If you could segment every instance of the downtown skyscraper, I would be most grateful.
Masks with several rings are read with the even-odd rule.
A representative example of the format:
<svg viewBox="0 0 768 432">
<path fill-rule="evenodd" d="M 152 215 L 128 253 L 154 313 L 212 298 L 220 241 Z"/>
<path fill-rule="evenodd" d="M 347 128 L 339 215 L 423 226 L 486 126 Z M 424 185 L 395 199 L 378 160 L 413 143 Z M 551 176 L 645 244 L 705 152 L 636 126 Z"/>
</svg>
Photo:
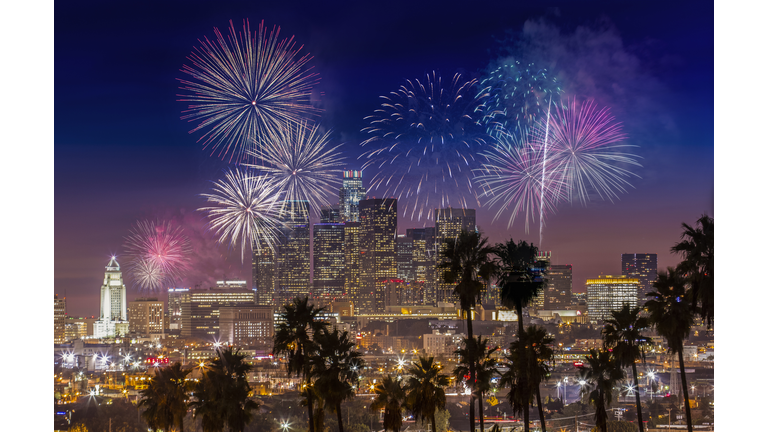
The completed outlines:
<svg viewBox="0 0 768 432">
<path fill-rule="evenodd" d="M 342 186 L 339 193 L 339 210 L 341 222 L 359 222 L 359 202 L 366 199 L 366 189 L 363 185 L 362 180 L 362 171 L 347 170 L 343 172 L 343 177 Z"/>
<path fill-rule="evenodd" d="M 119 334 L 124 334 L 128 332 L 128 323 L 126 289 L 119 264 L 113 256 L 105 268 L 104 281 L 100 293 L 100 318 L 94 325 L 94 335 L 98 338 L 114 337 Z"/>
<path fill-rule="evenodd" d="M 360 272 L 361 280 L 360 291 L 356 300 L 359 304 L 358 310 L 362 313 L 376 313 L 384 311 L 384 297 L 386 280 L 397 278 L 396 246 L 397 242 L 397 200 L 393 198 L 361 200 L 359 205 L 360 213 L 360 251 L 361 255 Z"/>
<path fill-rule="evenodd" d="M 658 269 L 657 262 L 657 254 L 641 253 L 628 253 L 622 255 L 622 275 L 639 279 L 638 294 L 637 292 L 638 305 L 644 304 L 646 300 L 646 294 L 653 291 L 652 283 L 657 279 L 657 273 Z"/>
<path fill-rule="evenodd" d="M 450 208 L 434 209 L 435 231 L 435 238 L 436 266 L 443 262 L 441 257 L 447 246 L 448 239 L 456 239 L 461 231 L 465 231 L 472 232 L 476 231 L 476 214 L 475 209 L 455 208 Z M 456 302 L 453 293 L 455 284 L 449 284 L 443 283 L 440 270 L 435 269 L 437 282 L 434 294 L 428 292 L 426 302 L 433 302 L 438 305 L 441 302 Z"/>
<path fill-rule="evenodd" d="M 334 208 L 326 208 L 321 211 L 321 222 L 313 225 L 313 265 L 314 269 L 313 286 L 313 293 L 315 298 L 323 299 L 323 303 L 342 297 L 344 291 L 345 271 L 345 251 L 344 244 L 345 225 L 339 222 L 339 210 Z"/>
</svg>

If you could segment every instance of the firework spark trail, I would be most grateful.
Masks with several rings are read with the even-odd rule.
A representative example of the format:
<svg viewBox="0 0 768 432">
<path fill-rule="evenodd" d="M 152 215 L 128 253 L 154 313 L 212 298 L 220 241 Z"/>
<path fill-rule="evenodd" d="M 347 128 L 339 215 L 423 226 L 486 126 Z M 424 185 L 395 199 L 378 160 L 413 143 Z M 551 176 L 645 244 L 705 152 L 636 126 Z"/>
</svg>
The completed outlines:
<svg viewBox="0 0 768 432">
<path fill-rule="evenodd" d="M 551 102 L 553 96 L 559 96 L 562 92 L 561 86 L 557 79 L 549 76 L 547 69 L 536 67 L 534 63 L 523 64 L 519 61 L 509 60 L 501 60 L 501 64 L 489 71 L 486 77 L 480 82 L 481 87 L 487 88 L 490 96 L 488 103 L 496 107 L 498 113 L 495 117 L 496 122 L 488 122 L 488 133 L 496 137 L 509 133 L 518 134 L 536 124 L 543 113 L 541 99 L 549 97 Z M 555 97 L 556 102 L 560 97 Z"/>
<path fill-rule="evenodd" d="M 244 21 L 242 32 L 237 33 L 231 20 L 227 39 L 215 28 L 216 40 L 212 41 L 204 38 L 188 58 L 192 66 L 184 65 L 181 71 L 190 76 L 191 80 L 180 79 L 180 89 L 189 93 L 179 95 L 181 101 L 190 103 L 182 118 L 191 122 L 200 121 L 189 133 L 207 129 L 199 139 L 205 148 L 211 145 L 211 155 L 218 150 L 219 157 L 225 158 L 229 157 L 229 161 L 241 162 L 255 139 L 273 133 L 288 124 L 300 123 L 305 117 L 317 115 L 320 111 L 310 105 L 310 95 L 312 88 L 319 80 L 317 74 L 309 73 L 308 62 L 313 58 L 307 54 L 299 58 L 301 47 L 295 48 L 293 38 L 279 40 L 280 27 L 274 27 L 268 36 L 262 20 L 258 32 L 252 35 L 248 21 Z"/>
<path fill-rule="evenodd" d="M 500 206 L 494 217 L 494 221 L 509 210 L 508 228 L 512 225 L 518 216 L 524 216 L 526 234 L 529 229 L 529 224 L 534 221 L 537 212 L 542 219 L 545 214 L 554 212 L 559 201 L 565 198 L 561 177 L 556 170 L 550 170 L 548 176 L 543 176 L 544 158 L 543 147 L 524 130 L 519 136 L 509 134 L 500 136 L 497 146 L 484 153 L 488 161 L 479 172 L 477 179 L 484 189 L 483 196 L 488 198 L 487 205 L 492 208 L 498 205 Z"/>
<path fill-rule="evenodd" d="M 138 222 L 126 238 L 125 248 L 129 262 L 130 274 L 136 278 L 141 288 L 152 290 L 159 289 L 166 285 L 179 281 L 184 271 L 188 269 L 190 264 L 190 243 L 181 226 L 175 226 L 168 221 L 161 222 L 145 221 Z"/>
<path fill-rule="evenodd" d="M 549 130 L 549 124 L 551 108 L 552 97 L 550 97 L 547 114 L 544 143 L 543 149 L 542 172 L 542 185 L 546 185 L 546 171 L 547 153 L 547 149 Z M 543 243 L 544 208 L 544 189 L 542 186 L 541 191 L 541 199 L 540 210 L 539 225 L 540 223 L 539 232 L 539 248 L 541 248 Z"/>
<path fill-rule="evenodd" d="M 268 142 L 249 153 L 257 163 L 247 165 L 257 169 L 262 174 L 273 180 L 287 202 L 307 201 L 311 210 L 318 214 L 321 207 L 330 205 L 327 194 L 336 192 L 340 184 L 340 168 L 343 158 L 338 150 L 341 145 L 329 148 L 330 131 L 322 134 L 316 125 L 310 128 L 305 122 L 297 125 L 284 128 L 277 133 L 267 137 Z"/>
<path fill-rule="evenodd" d="M 226 172 L 224 179 L 214 182 L 213 192 L 209 194 L 201 194 L 214 206 L 198 209 L 204 212 L 209 219 L 211 226 L 219 237 L 219 243 L 227 243 L 234 248 L 239 241 L 241 245 L 241 262 L 244 261 L 246 246 L 251 245 L 259 250 L 262 244 L 266 244 L 270 249 L 274 248 L 279 229 L 282 225 L 278 218 L 279 210 L 278 201 L 282 198 L 276 186 L 270 182 L 266 176 L 258 176 L 241 169 L 234 169 Z"/>
<path fill-rule="evenodd" d="M 431 208 L 453 206 L 469 207 L 470 201 L 479 204 L 473 183 L 472 171 L 480 167 L 481 160 L 475 157 L 475 153 L 489 147 L 490 136 L 486 132 L 496 113 L 484 105 L 489 96 L 487 89 L 480 88 L 476 80 L 465 81 L 458 73 L 444 87 L 441 77 L 432 71 L 423 83 L 418 80 L 409 80 L 396 91 L 381 97 L 384 101 L 374 114 L 365 118 L 370 124 L 361 131 L 371 136 L 360 144 L 370 148 L 360 157 L 367 159 L 362 168 L 376 168 L 369 188 L 382 191 L 384 196 L 393 196 L 403 203 L 403 215 L 421 219 L 426 214 L 426 219 L 432 219 Z"/>
<path fill-rule="evenodd" d="M 626 192 L 626 187 L 632 187 L 628 180 L 632 177 L 640 177 L 624 166 L 643 166 L 637 161 L 639 157 L 624 150 L 635 146 L 623 143 L 627 136 L 622 130 L 621 124 L 616 121 L 607 108 L 598 109 L 597 105 L 591 100 L 579 105 L 575 99 L 571 99 L 562 107 L 556 106 L 552 121 L 547 123 L 550 128 L 551 150 L 551 163 L 562 173 L 569 202 L 578 201 L 585 205 L 590 201 L 590 194 L 596 194 L 600 199 L 612 201 L 621 192 Z"/>
</svg>

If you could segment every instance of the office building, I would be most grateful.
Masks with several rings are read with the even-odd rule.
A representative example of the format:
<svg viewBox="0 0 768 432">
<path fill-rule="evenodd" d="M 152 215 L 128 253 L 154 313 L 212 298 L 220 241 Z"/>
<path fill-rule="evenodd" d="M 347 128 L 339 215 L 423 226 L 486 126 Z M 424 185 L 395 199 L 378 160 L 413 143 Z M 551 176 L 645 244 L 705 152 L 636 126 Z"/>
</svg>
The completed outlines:
<svg viewBox="0 0 768 432">
<path fill-rule="evenodd" d="M 219 342 L 242 347 L 248 347 L 260 350 L 271 350 L 273 344 L 274 328 L 274 312 L 271 306 L 225 306 L 220 308 Z"/>
<path fill-rule="evenodd" d="M 396 306 L 415 306 L 423 304 L 423 294 L 424 284 L 420 282 L 410 282 L 399 279 L 390 279 L 385 282 L 384 302 L 385 307 Z"/>
<path fill-rule="evenodd" d="M 279 244 L 271 247 L 263 240 L 259 240 L 258 247 L 255 243 L 252 252 L 252 275 L 255 293 L 256 304 L 260 306 L 273 306 L 273 295 L 277 291 L 279 278 L 277 257 L 280 251 Z M 278 236 L 282 239 L 282 233 Z"/>
<path fill-rule="evenodd" d="M 436 265 L 440 264 L 444 261 L 442 256 L 447 247 L 447 243 L 449 239 L 456 240 L 461 231 L 465 231 L 472 232 L 476 231 L 476 222 L 475 209 L 456 208 L 450 208 L 434 209 L 435 231 Z M 436 304 L 443 302 L 447 302 L 454 303 L 456 300 L 453 295 L 455 284 L 447 284 L 442 281 L 442 274 L 443 270 L 436 270 L 436 289 L 435 298 Z"/>
<path fill-rule="evenodd" d="M 323 299 L 325 302 L 342 297 L 344 291 L 345 271 L 345 260 L 344 237 L 345 225 L 341 223 L 326 223 L 313 224 L 313 258 L 314 272 L 313 285 L 315 298 Z"/>
<path fill-rule="evenodd" d="M 426 227 L 422 228 L 412 228 L 406 230 L 406 237 L 412 239 L 412 259 L 414 271 L 414 280 L 423 284 L 423 291 L 422 300 L 425 304 L 436 305 L 436 278 L 435 259 L 436 255 L 435 250 L 435 227 Z"/>
<path fill-rule="evenodd" d="M 586 283 L 587 295 L 587 307 L 589 319 L 594 322 L 597 320 L 604 320 L 611 317 L 611 311 L 621 309 L 625 303 L 633 308 L 637 306 L 637 292 L 640 281 L 636 278 L 630 278 L 626 276 L 601 276 L 596 279 L 587 279 Z"/>
<path fill-rule="evenodd" d="M 397 227 L 397 200 L 393 198 L 377 199 L 361 200 L 359 204 L 361 232 L 360 236 L 361 268 L 361 286 L 359 298 L 355 303 L 359 303 L 358 310 L 362 313 L 378 313 L 384 310 L 384 295 L 385 285 L 384 281 L 396 278 L 397 274 L 396 251 Z"/>
<path fill-rule="evenodd" d="M 54 344 L 60 344 L 66 342 L 66 298 L 59 299 L 57 294 L 54 294 Z"/>
<path fill-rule="evenodd" d="M 185 301 L 188 301 L 190 288 L 168 288 L 168 305 L 167 309 L 168 325 L 169 330 L 181 330 L 182 324 L 182 306 Z"/>
<path fill-rule="evenodd" d="M 639 287 L 637 295 L 639 305 L 645 304 L 646 298 L 646 294 L 654 291 L 652 284 L 657 278 L 657 254 L 647 254 L 632 253 L 630 254 L 622 254 L 622 275 L 632 278 L 637 278 L 639 281 Z"/>
<path fill-rule="evenodd" d="M 361 255 L 360 244 L 361 226 L 359 222 L 344 222 L 344 255 L 345 259 L 344 274 L 344 288 L 343 292 L 344 296 L 353 302 L 355 307 L 355 313 L 359 313 L 359 306 L 361 267 Z"/>
<path fill-rule="evenodd" d="M 559 265 L 553 264 L 549 266 L 546 277 L 548 281 L 545 291 L 544 306 L 544 310 L 561 310 L 571 305 L 572 291 L 572 273 L 573 275 L 572 265 L 568 264 L 564 265 Z"/>
<path fill-rule="evenodd" d="M 537 294 L 529 303 L 528 307 L 533 310 L 539 311 L 545 309 L 545 300 L 548 284 L 545 284 L 542 288 Z M 539 251 L 536 258 L 537 262 L 541 262 L 545 267 L 547 271 L 550 267 L 551 259 L 551 251 Z"/>
<path fill-rule="evenodd" d="M 98 338 L 105 338 L 114 337 L 128 332 L 128 324 L 126 290 L 119 264 L 113 256 L 105 269 L 104 281 L 100 293 L 100 316 L 98 321 L 94 325 L 94 336 Z"/>
<path fill-rule="evenodd" d="M 218 281 L 217 287 L 208 289 L 190 289 L 182 301 L 182 314 L 181 337 L 195 337 L 212 342 L 219 334 L 219 328 L 220 308 L 234 306 L 247 307 L 255 307 L 255 300 L 254 291 L 245 287 L 246 281 Z"/>
<path fill-rule="evenodd" d="M 139 298 L 128 303 L 129 332 L 135 334 L 143 336 L 152 335 L 160 335 L 164 334 L 164 304 L 156 298 Z"/>
<path fill-rule="evenodd" d="M 342 223 L 339 207 L 324 207 L 321 209 L 320 220 L 321 223 Z"/>
<path fill-rule="evenodd" d="M 359 202 L 366 199 L 366 189 L 363 185 L 362 180 L 362 171 L 349 171 L 344 171 L 342 185 L 339 195 L 339 207 L 340 217 L 342 222 L 359 222 Z"/>
<path fill-rule="evenodd" d="M 407 281 L 416 281 L 416 275 L 413 258 L 413 239 L 403 234 L 399 234 L 397 237 L 397 248 L 396 252 L 397 260 L 397 278 Z"/>
</svg>

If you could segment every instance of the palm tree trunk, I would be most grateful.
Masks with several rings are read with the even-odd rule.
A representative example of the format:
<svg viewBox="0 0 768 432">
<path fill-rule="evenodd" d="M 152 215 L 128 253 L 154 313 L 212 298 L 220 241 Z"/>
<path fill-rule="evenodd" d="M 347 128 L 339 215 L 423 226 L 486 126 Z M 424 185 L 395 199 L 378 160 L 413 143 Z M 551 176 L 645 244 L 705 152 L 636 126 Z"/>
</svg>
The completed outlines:
<svg viewBox="0 0 768 432">
<path fill-rule="evenodd" d="M 484 394 L 481 393 L 479 398 L 478 399 L 478 409 L 479 413 L 478 414 L 480 422 L 480 432 L 484 432 L 484 411 L 483 402 Z"/>
<path fill-rule="evenodd" d="M 522 304 L 517 304 L 516 309 L 518 320 L 518 339 L 519 341 L 524 329 L 522 310 Z M 524 408 L 523 412 L 524 424 L 524 431 L 527 432 L 529 431 L 529 419 L 528 398 L 525 394 Z M 519 358 L 524 364 L 528 363 L 525 360 L 525 348 L 521 342 L 520 345 L 520 354 Z M 527 382 L 526 374 L 522 374 L 520 382 L 522 388 L 527 388 Z"/>
<path fill-rule="evenodd" d="M 634 386 L 636 390 L 635 395 L 637 412 L 638 424 L 639 432 L 644 432 L 643 419 L 641 405 L 639 387 L 637 375 L 637 370 L 635 362 L 633 360 L 632 367 L 634 382 Z"/>
<path fill-rule="evenodd" d="M 340 402 L 336 404 L 337 418 L 339 428 L 339 432 L 344 432 L 343 429 L 342 415 L 341 408 L 341 404 Z"/>
<path fill-rule="evenodd" d="M 599 401 L 596 410 L 599 411 L 600 415 L 596 415 L 596 425 L 600 432 L 607 432 L 607 412 L 605 408 L 605 399 L 604 394 L 602 388 L 599 391 Z"/>
<path fill-rule="evenodd" d="M 685 402 L 685 406 L 686 416 L 687 420 L 688 432 L 692 432 L 692 421 L 690 408 L 689 397 L 683 359 L 683 348 L 682 341 L 679 345 L 678 353 L 679 365 L 680 369 L 682 386 Z"/>
<path fill-rule="evenodd" d="M 546 432 L 546 428 L 543 408 L 540 395 L 540 386 L 537 385 L 536 391 L 536 395 L 539 415 L 540 419 L 541 428 L 542 432 Z"/>
<path fill-rule="evenodd" d="M 475 394 L 474 390 L 476 385 L 476 381 L 475 379 L 476 375 L 475 360 L 473 356 L 473 350 L 468 349 L 469 358 L 470 380 L 470 397 L 469 412 L 470 432 L 475 432 Z M 466 309 L 465 312 L 467 315 L 467 328 L 468 338 L 471 342 L 473 339 L 472 316 L 472 309 Z"/>
<path fill-rule="evenodd" d="M 434 413 L 430 416 L 433 431 L 431 432 L 437 432 L 436 417 Z M 475 431 L 470 431 L 473 432 Z"/>
<path fill-rule="evenodd" d="M 309 416 L 309 432 L 314 432 L 314 420 L 313 403 L 313 399 L 312 390 L 307 385 L 307 401 Z"/>
</svg>

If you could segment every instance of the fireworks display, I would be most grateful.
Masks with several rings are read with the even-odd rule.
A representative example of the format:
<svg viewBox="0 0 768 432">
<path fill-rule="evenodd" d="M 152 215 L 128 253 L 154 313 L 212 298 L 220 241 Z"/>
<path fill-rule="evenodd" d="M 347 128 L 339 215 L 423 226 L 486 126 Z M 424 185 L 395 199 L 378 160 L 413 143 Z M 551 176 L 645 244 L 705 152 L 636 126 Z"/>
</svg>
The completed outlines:
<svg viewBox="0 0 768 432">
<path fill-rule="evenodd" d="M 488 89 L 489 97 L 489 104 L 495 106 L 497 114 L 494 122 L 489 122 L 489 133 L 495 136 L 502 135 L 506 132 L 520 134 L 539 121 L 547 111 L 547 106 L 550 100 L 558 103 L 562 88 L 556 78 L 551 77 L 546 69 L 536 67 L 533 63 L 525 64 L 512 60 L 506 60 L 490 71 L 485 79 L 481 81 L 480 85 Z"/>
<path fill-rule="evenodd" d="M 483 154 L 488 159 L 477 177 L 478 182 L 483 188 L 483 197 L 487 198 L 489 208 L 498 208 L 493 220 L 499 219 L 503 214 L 508 214 L 508 228 L 512 225 L 518 216 L 524 217 L 526 234 L 529 229 L 529 225 L 537 219 L 541 220 L 543 216 L 554 212 L 559 201 L 565 198 L 563 181 L 557 170 L 546 171 L 544 147 L 530 141 L 530 136 L 526 129 L 518 137 L 508 134 L 499 136 L 498 145 Z"/>
<path fill-rule="evenodd" d="M 126 238 L 125 248 L 129 261 L 129 270 L 141 289 L 158 290 L 180 280 L 185 270 L 189 268 L 190 262 L 189 256 L 190 250 L 190 243 L 181 226 L 175 226 L 169 221 L 162 222 L 146 221 L 138 221 Z"/>
<path fill-rule="evenodd" d="M 403 203 L 403 214 L 420 220 L 425 212 L 427 220 L 432 217 L 431 210 L 438 207 L 467 207 L 478 203 L 472 179 L 472 170 L 480 167 L 476 154 L 489 146 L 486 128 L 493 128 L 495 112 L 489 110 L 486 105 L 489 95 L 475 80 L 464 80 L 458 73 L 448 82 L 444 83 L 441 77 L 433 72 L 427 75 L 425 82 L 409 80 L 396 91 L 381 97 L 385 100 L 372 116 L 366 117 L 370 125 L 361 131 L 369 137 L 360 144 L 368 148 L 361 157 L 366 159 L 363 169 L 370 168 L 374 173 L 369 188 L 380 191 L 385 196 L 394 196 Z"/>
<path fill-rule="evenodd" d="M 205 130 L 199 141 L 203 142 L 204 148 L 211 146 L 211 154 L 237 162 L 242 162 L 256 139 L 260 140 L 263 136 L 273 134 L 286 125 L 299 122 L 306 117 L 316 115 L 319 111 L 309 104 L 312 87 L 319 81 L 317 74 L 309 72 L 308 63 L 312 57 L 307 54 L 299 57 L 301 47 L 295 48 L 293 38 L 279 40 L 279 27 L 273 28 L 268 35 L 262 20 L 258 32 L 252 34 L 248 21 L 244 22 L 243 32 L 237 33 L 230 20 L 230 31 L 227 39 L 215 28 L 216 41 L 209 41 L 206 37 L 188 58 L 192 65 L 184 65 L 181 71 L 190 76 L 190 80 L 180 79 L 181 89 L 189 93 L 180 95 L 181 101 L 190 103 L 182 118 L 199 124 L 189 133 Z"/>
<path fill-rule="evenodd" d="M 214 183 L 213 192 L 209 194 L 202 194 L 212 206 L 200 208 L 209 218 L 211 227 L 219 237 L 219 243 L 229 243 L 230 247 L 235 247 L 238 242 L 241 246 L 241 261 L 244 261 L 246 247 L 250 244 L 259 249 L 262 243 L 273 249 L 281 222 L 278 219 L 280 195 L 278 188 L 264 176 L 259 176 L 241 169 L 228 170 L 224 178 Z"/>
<path fill-rule="evenodd" d="M 569 201 L 578 201 L 585 205 L 595 194 L 601 199 L 612 201 L 621 193 L 626 192 L 626 187 L 631 187 L 628 178 L 639 177 L 627 168 L 633 166 L 642 167 L 637 161 L 638 157 L 626 151 L 634 146 L 622 142 L 628 137 L 623 132 L 621 123 L 615 121 L 607 108 L 598 109 L 594 101 L 589 100 L 580 105 L 575 99 L 570 99 L 564 106 L 553 109 L 552 118 L 549 124 L 549 141 L 550 149 L 549 164 L 562 175 Z"/>
<path fill-rule="evenodd" d="M 251 154 L 256 163 L 250 165 L 272 180 L 286 201 L 307 201 L 311 209 L 317 213 L 322 206 L 330 206 L 327 193 L 336 194 L 341 183 L 340 178 L 342 160 L 338 150 L 340 146 L 330 147 L 328 143 L 330 132 L 321 133 L 316 125 L 312 127 L 302 123 L 281 130 L 268 138 L 269 142 L 259 146 Z"/>
</svg>

